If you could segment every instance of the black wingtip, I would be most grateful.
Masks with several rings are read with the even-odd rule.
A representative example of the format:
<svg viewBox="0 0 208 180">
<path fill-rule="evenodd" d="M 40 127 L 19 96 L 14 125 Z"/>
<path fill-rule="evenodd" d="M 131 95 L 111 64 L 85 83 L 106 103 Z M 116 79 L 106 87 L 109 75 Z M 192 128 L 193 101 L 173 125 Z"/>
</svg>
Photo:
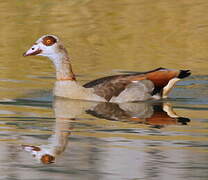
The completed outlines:
<svg viewBox="0 0 208 180">
<path fill-rule="evenodd" d="M 178 119 L 178 123 L 181 123 L 183 125 L 187 125 L 188 122 L 189 124 L 190 120 L 189 118 L 181 117 L 176 118 Z"/>
<path fill-rule="evenodd" d="M 191 75 L 191 71 L 189 70 L 180 70 L 180 74 L 179 72 L 178 78 L 182 79 L 183 78 L 187 77 Z"/>
</svg>

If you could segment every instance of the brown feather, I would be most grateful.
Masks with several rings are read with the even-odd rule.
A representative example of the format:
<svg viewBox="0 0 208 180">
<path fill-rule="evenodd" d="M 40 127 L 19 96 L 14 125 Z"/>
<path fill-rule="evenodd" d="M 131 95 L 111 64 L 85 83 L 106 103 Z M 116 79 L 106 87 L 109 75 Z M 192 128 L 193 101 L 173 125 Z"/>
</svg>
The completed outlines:
<svg viewBox="0 0 208 180">
<path fill-rule="evenodd" d="M 131 81 L 130 81 L 124 77 L 121 77 L 119 76 L 115 78 L 110 80 L 111 81 L 106 81 L 101 84 L 98 85 L 94 87 L 95 94 L 100 95 L 98 96 L 104 97 L 107 101 L 111 101 L 109 100 L 114 96 L 116 97 L 117 96 L 124 90 L 129 83 L 131 83 Z"/>
</svg>

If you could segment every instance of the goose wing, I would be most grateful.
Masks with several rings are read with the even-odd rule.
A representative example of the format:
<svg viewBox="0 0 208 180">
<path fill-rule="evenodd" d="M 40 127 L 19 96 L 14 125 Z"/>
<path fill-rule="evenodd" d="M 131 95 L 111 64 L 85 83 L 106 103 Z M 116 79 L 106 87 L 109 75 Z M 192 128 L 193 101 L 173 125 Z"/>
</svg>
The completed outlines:
<svg viewBox="0 0 208 180">
<path fill-rule="evenodd" d="M 95 80 L 90 82 L 83 85 L 86 88 L 92 88 L 94 89 L 94 93 L 104 98 L 108 101 L 110 101 L 113 97 L 117 97 L 128 88 L 138 86 L 136 85 L 141 85 L 140 81 L 144 85 L 143 81 L 146 80 L 151 81 L 154 87 L 153 88 L 145 83 L 146 88 L 150 88 L 146 90 L 152 95 L 159 93 L 161 93 L 164 87 L 168 84 L 171 79 L 178 78 L 180 79 L 188 76 L 191 74 L 189 70 L 173 70 L 162 68 L 158 68 L 151 71 L 134 73 L 132 74 L 127 74 L 110 76 L 98 79 Z"/>
</svg>

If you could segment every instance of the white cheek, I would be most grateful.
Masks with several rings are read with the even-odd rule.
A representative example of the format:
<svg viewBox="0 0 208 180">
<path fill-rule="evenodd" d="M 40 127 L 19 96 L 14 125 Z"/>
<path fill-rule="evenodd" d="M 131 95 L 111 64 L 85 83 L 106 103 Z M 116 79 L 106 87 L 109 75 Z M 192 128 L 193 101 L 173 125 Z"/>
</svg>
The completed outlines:
<svg viewBox="0 0 208 180">
<path fill-rule="evenodd" d="M 40 46 L 41 51 L 42 49 L 43 54 L 49 54 L 47 55 L 52 54 L 56 51 L 55 50 L 54 46 L 46 46 L 42 44 Z"/>
<path fill-rule="evenodd" d="M 42 50 L 42 55 L 45 56 L 50 57 L 48 58 L 55 60 L 53 59 L 57 59 L 57 56 L 59 56 L 56 50 L 55 46 L 45 46 Z"/>
</svg>

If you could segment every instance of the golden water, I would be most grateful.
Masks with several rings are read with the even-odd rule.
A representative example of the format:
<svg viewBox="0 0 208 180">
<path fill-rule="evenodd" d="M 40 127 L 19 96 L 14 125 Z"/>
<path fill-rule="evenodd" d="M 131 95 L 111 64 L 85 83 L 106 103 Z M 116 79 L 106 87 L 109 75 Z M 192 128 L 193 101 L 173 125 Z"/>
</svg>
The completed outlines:
<svg viewBox="0 0 208 180">
<path fill-rule="evenodd" d="M 183 0 L 179 1 L 163 0 L 102 0 L 98 1 L 92 0 L 30 0 L 15 0 L 7 1 L 0 1 L 0 32 L 1 36 L 0 61 L 0 171 L 1 179 L 35 180 L 72 179 L 133 179 L 207 179 L 208 141 L 208 78 L 207 74 L 208 64 L 208 18 L 207 13 L 208 3 L 204 0 Z M 155 119 L 148 119 L 152 114 L 146 112 L 141 116 L 145 106 L 150 112 L 153 108 L 152 104 L 134 104 L 133 108 L 139 106 L 136 112 L 140 119 L 130 118 L 125 110 L 125 116 L 119 116 L 123 109 L 127 108 L 133 114 L 132 106 L 119 108 L 106 105 L 89 104 L 82 102 L 73 102 L 62 100 L 53 101 L 52 94 L 54 79 L 54 70 L 50 61 L 40 57 L 22 58 L 23 52 L 29 48 L 35 40 L 45 34 L 54 34 L 60 37 L 69 51 L 72 61 L 74 71 L 78 76 L 78 80 L 83 83 L 102 76 L 115 74 L 121 71 L 143 71 L 161 67 L 180 69 L 191 69 L 193 73 L 191 77 L 179 82 L 168 101 L 178 116 L 189 118 L 191 122 L 182 123 L 175 118 L 168 120 L 168 116 L 163 114 L 163 121 L 159 122 Z M 46 151 L 57 150 L 55 164 L 43 164 L 29 152 L 24 151 L 24 146 L 36 146 Z"/>
</svg>

